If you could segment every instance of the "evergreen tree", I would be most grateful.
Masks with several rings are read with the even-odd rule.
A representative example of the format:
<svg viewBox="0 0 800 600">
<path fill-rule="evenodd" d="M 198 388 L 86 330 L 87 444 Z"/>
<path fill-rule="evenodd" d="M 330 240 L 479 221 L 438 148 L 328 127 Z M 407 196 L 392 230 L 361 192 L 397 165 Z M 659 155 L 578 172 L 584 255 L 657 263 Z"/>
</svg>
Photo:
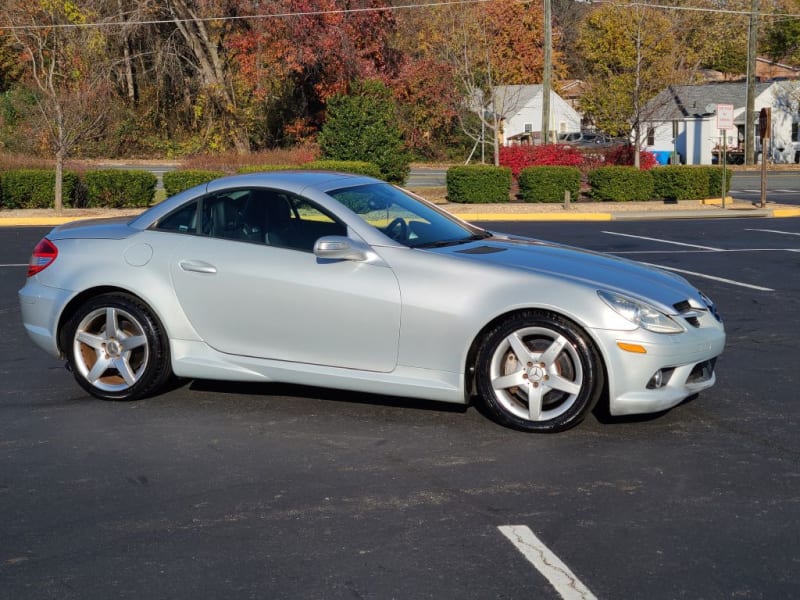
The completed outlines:
<svg viewBox="0 0 800 600">
<path fill-rule="evenodd" d="M 400 129 L 396 124 L 396 106 L 389 89 L 381 81 L 370 80 L 353 83 L 349 95 L 335 95 L 328 101 L 326 122 L 319 136 L 319 144 L 325 158 L 336 160 L 366 161 L 376 165 L 386 180 L 395 183 L 403 183 L 409 172 L 410 155 L 406 148 Z"/>
</svg>

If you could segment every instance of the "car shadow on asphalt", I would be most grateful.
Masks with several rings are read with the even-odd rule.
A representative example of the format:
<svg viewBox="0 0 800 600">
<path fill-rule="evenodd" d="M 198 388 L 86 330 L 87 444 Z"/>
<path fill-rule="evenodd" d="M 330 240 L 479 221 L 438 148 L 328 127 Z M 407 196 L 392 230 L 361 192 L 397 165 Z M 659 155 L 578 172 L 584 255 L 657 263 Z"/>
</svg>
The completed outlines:
<svg viewBox="0 0 800 600">
<path fill-rule="evenodd" d="M 188 383 L 189 390 L 231 395 L 301 398 L 366 405 L 372 405 L 395 408 L 406 408 L 447 413 L 466 413 L 470 406 L 430 400 L 374 394 L 337 389 L 269 382 L 235 382 L 211 380 L 193 380 Z"/>
</svg>

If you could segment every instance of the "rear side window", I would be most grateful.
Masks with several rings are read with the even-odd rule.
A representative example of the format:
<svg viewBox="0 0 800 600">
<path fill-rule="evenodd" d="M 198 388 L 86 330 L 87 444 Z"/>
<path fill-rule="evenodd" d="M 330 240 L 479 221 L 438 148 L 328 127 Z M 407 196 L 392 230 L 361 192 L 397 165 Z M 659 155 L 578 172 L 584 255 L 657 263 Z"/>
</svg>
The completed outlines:
<svg viewBox="0 0 800 600">
<path fill-rule="evenodd" d="M 197 233 L 197 212 L 198 202 L 191 202 L 166 216 L 157 223 L 156 230 L 193 234 Z"/>
</svg>

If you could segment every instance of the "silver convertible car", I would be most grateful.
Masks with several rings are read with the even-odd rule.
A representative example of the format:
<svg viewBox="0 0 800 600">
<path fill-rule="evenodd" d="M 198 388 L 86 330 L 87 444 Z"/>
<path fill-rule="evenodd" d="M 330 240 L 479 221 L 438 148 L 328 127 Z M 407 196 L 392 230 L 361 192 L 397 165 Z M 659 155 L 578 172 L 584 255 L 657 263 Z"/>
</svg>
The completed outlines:
<svg viewBox="0 0 800 600">
<path fill-rule="evenodd" d="M 133 219 L 78 222 L 54 228 L 34 249 L 25 286 L 18 292 L 24 325 L 31 338 L 52 356 L 65 358 L 78 383 L 93 396 L 111 400 L 133 400 L 157 393 L 170 377 L 283 382 L 467 404 L 476 396 L 499 423 L 524 431 L 554 432 L 574 426 L 601 400 L 613 416 L 662 411 L 715 384 L 714 365 L 726 341 L 723 326 L 712 301 L 681 277 L 634 262 L 561 245 L 488 231 L 457 219 L 401 189 L 367 177 L 325 172 L 279 172 L 222 178 L 171 197 Z"/>
</svg>

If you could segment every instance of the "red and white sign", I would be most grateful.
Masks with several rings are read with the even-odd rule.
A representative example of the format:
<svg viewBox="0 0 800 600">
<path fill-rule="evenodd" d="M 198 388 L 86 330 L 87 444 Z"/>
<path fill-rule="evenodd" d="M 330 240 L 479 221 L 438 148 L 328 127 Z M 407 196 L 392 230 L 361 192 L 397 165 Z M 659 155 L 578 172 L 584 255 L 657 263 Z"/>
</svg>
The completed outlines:
<svg viewBox="0 0 800 600">
<path fill-rule="evenodd" d="M 717 129 L 734 129 L 734 108 L 732 104 L 716 104 L 717 125 Z"/>
</svg>

